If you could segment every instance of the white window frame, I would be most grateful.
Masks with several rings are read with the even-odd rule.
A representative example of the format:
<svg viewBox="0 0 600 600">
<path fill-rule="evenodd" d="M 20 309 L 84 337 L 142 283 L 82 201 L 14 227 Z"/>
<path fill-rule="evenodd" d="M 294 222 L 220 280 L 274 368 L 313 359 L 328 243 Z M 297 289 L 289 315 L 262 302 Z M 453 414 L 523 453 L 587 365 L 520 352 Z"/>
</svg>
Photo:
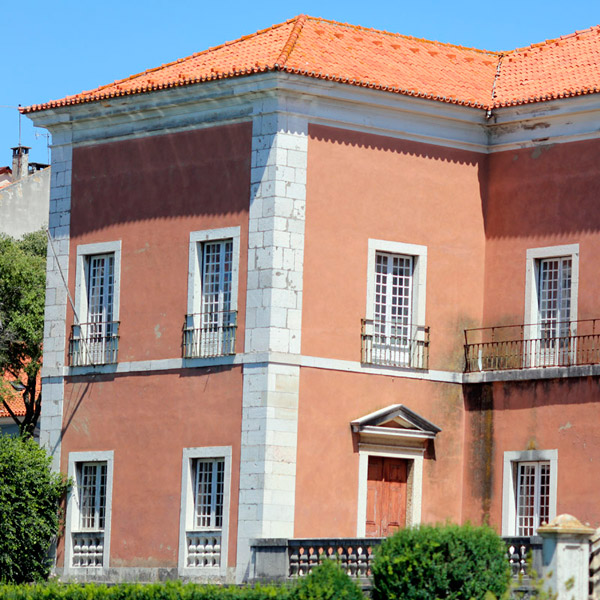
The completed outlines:
<svg viewBox="0 0 600 600">
<path fill-rule="evenodd" d="M 74 303 L 76 312 L 74 323 L 76 337 L 86 337 L 87 332 L 81 330 L 80 324 L 89 322 L 88 307 L 88 282 L 90 258 L 94 256 L 112 254 L 114 258 L 113 272 L 114 282 L 112 315 L 113 322 L 120 322 L 120 286 L 121 264 L 121 240 L 115 241 L 87 244 L 77 246 L 75 289 Z"/>
<path fill-rule="evenodd" d="M 358 496 L 357 509 L 357 538 L 365 538 L 366 532 L 368 477 L 368 464 L 370 456 L 404 459 L 413 462 L 410 467 L 409 480 L 407 484 L 407 499 L 406 526 L 414 526 L 421 523 L 422 490 L 424 455 L 425 447 L 405 448 L 386 447 L 366 444 L 359 444 Z"/>
<path fill-rule="evenodd" d="M 427 262 L 427 246 L 385 240 L 369 239 L 368 244 L 367 277 L 366 318 L 369 322 L 374 320 L 376 281 L 376 253 L 384 253 L 408 257 L 412 258 L 413 267 L 411 296 L 410 319 L 411 326 L 426 327 L 425 315 L 426 309 L 426 284 Z"/>
<path fill-rule="evenodd" d="M 426 292 L 427 252 L 427 246 L 399 242 L 369 239 L 368 246 L 366 318 L 373 319 L 374 315 L 376 276 L 376 254 L 379 252 L 413 257 L 412 305 L 411 309 L 412 323 L 416 325 L 425 326 Z"/>
<path fill-rule="evenodd" d="M 231 302 L 231 311 L 237 311 L 238 297 L 239 264 L 240 242 L 240 226 L 190 232 L 189 251 L 188 286 L 187 315 L 191 315 L 200 312 L 202 299 L 202 274 L 201 269 L 203 244 L 207 242 L 213 242 L 230 240 L 233 242 L 232 263 Z"/>
<path fill-rule="evenodd" d="M 552 258 L 571 258 L 571 282 L 570 321 L 577 321 L 577 315 L 579 272 L 579 244 L 554 246 L 527 249 L 526 254 L 525 316 L 525 325 L 533 325 L 537 327 L 527 327 L 525 333 L 526 340 L 538 337 L 539 309 L 539 265 L 541 260 Z"/>
<path fill-rule="evenodd" d="M 502 536 L 517 536 L 517 468 L 519 463 L 532 462 L 546 462 L 550 464 L 549 516 L 550 521 L 556 517 L 557 503 L 558 457 L 558 449 L 546 450 L 504 451 L 503 472 L 502 511 Z"/>
<path fill-rule="evenodd" d="M 190 232 L 189 251 L 187 308 L 186 328 L 195 329 L 201 327 L 200 315 L 202 310 L 203 292 L 202 269 L 204 244 L 214 242 L 232 242 L 231 289 L 231 297 L 229 311 L 236 313 L 238 308 L 238 290 L 240 243 L 240 226 L 214 229 Z M 219 344 L 227 342 L 224 338 L 221 342 L 215 339 L 209 342 L 209 346 L 214 342 L 216 346 L 213 356 L 220 356 Z M 231 352 L 223 352 L 227 355 Z M 232 343 L 235 345 L 235 338 Z"/>
<path fill-rule="evenodd" d="M 81 245 L 77 246 L 76 280 L 75 291 L 75 305 L 77 312 L 77 316 L 81 322 L 87 322 L 88 306 L 88 292 L 87 288 L 89 261 L 90 257 L 95 255 L 114 254 L 114 285 L 113 308 L 113 321 L 119 321 L 120 305 L 120 285 L 121 263 L 121 240 L 107 242 L 97 243 Z"/>
<path fill-rule="evenodd" d="M 112 501 L 112 493 L 114 470 L 114 451 L 105 451 L 70 452 L 68 462 L 68 475 L 75 483 L 69 493 L 67 501 L 65 536 L 65 554 L 64 575 L 104 574 L 109 569 L 111 529 Z M 77 567 L 72 565 L 73 557 L 73 551 L 72 534 L 86 531 L 79 527 L 80 519 L 79 492 L 77 484 L 77 473 L 78 465 L 85 463 L 104 462 L 107 466 L 105 517 L 105 524 L 103 532 L 103 563 L 101 567 Z"/>
<path fill-rule="evenodd" d="M 217 446 L 213 447 L 183 448 L 182 464 L 181 502 L 178 571 L 179 576 L 225 577 L 227 572 L 230 504 L 231 470 L 232 446 Z M 195 531 L 201 532 L 206 530 L 195 527 L 194 476 L 194 470 L 193 466 L 196 459 L 224 460 L 223 518 L 221 530 L 221 546 L 220 567 L 187 567 L 187 533 Z"/>
</svg>

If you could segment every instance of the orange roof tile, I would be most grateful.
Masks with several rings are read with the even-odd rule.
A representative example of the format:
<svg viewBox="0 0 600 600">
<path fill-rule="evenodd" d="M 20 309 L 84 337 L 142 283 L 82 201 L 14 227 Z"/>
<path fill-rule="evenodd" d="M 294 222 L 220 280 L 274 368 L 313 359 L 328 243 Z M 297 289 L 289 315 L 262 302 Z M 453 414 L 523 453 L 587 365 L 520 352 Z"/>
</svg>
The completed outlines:
<svg viewBox="0 0 600 600">
<path fill-rule="evenodd" d="M 9 397 L 8 403 L 16 416 L 24 416 L 26 413 L 25 406 L 22 395 L 14 391 L 10 385 L 2 385 L 3 383 L 8 384 L 16 379 L 7 373 L 2 374 L 4 375 L 0 375 L 0 386 L 8 391 Z M 10 417 L 10 415 L 0 400 L 0 418 L 6 417 Z"/>
<path fill-rule="evenodd" d="M 506 53 L 502 60 L 494 97 L 494 106 L 505 106 L 600 92 L 600 25 L 586 30 Z"/>
<path fill-rule="evenodd" d="M 267 71 L 281 71 L 408 95 L 481 108 L 488 108 L 600 91 L 600 72 L 597 67 L 600 51 L 600 28 L 596 27 L 579 33 L 510 52 L 490 52 L 421 39 L 301 15 L 289 21 L 162 66 L 98 88 L 59 100 L 23 108 L 23 113 L 215 80 Z"/>
</svg>

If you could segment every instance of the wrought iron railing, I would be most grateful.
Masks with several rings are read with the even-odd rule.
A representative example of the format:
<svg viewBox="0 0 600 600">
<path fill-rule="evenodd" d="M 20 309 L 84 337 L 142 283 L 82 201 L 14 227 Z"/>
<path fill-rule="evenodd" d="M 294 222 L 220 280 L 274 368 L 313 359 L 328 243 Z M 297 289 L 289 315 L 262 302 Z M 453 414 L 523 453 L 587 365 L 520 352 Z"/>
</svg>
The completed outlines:
<svg viewBox="0 0 600 600">
<path fill-rule="evenodd" d="M 585 365 L 600 363 L 600 319 L 590 319 L 588 320 L 502 326 L 465 330 L 465 371 L 470 372 Z"/>
<path fill-rule="evenodd" d="M 183 358 L 202 358 L 222 356 L 235 354 L 235 346 L 237 323 L 237 311 L 221 311 L 208 313 L 199 313 L 187 315 L 183 333 Z"/>
<path fill-rule="evenodd" d="M 361 363 L 386 366 L 403 367 L 417 369 L 428 369 L 429 359 L 429 341 L 430 329 L 426 326 L 410 325 L 386 321 L 367 319 L 361 319 Z"/>
<path fill-rule="evenodd" d="M 119 336 L 119 321 L 108 321 L 110 322 L 86 323 L 81 323 L 72 326 L 69 344 L 69 366 L 75 366 L 111 364 L 117 363 Z"/>
</svg>

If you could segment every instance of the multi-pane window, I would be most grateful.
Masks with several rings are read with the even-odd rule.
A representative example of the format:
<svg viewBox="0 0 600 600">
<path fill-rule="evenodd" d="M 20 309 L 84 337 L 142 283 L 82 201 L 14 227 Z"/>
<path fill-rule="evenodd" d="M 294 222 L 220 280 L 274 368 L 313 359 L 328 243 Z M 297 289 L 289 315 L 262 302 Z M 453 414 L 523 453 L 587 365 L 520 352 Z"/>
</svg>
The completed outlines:
<svg viewBox="0 0 600 600">
<path fill-rule="evenodd" d="M 224 460 L 202 459 L 195 459 L 194 464 L 193 474 L 194 478 L 193 490 L 194 498 L 194 529 L 221 529 L 223 521 L 224 475 Z"/>
<path fill-rule="evenodd" d="M 80 530 L 86 530 L 101 531 L 105 528 L 106 502 L 107 464 L 103 462 L 95 463 L 82 463 L 79 470 L 78 477 L 79 500 L 80 514 Z"/>
<path fill-rule="evenodd" d="M 551 339 L 568 335 L 571 310 L 571 281 L 572 259 L 567 257 L 543 259 L 539 261 L 539 293 L 538 298 L 540 331 L 542 339 Z"/>
<path fill-rule="evenodd" d="M 374 324 L 374 347 L 397 350 L 399 352 L 408 351 L 411 342 L 413 269 L 413 257 L 377 252 L 375 259 L 375 286 L 373 320 Z"/>
<path fill-rule="evenodd" d="M 232 239 L 225 239 L 197 243 L 197 255 L 199 263 L 200 285 L 194 301 L 194 314 L 188 315 L 188 325 L 184 334 L 184 353 L 187 358 L 225 355 L 234 353 L 236 325 L 236 312 L 233 308 L 234 243 Z"/>
<path fill-rule="evenodd" d="M 115 298 L 116 294 L 115 259 L 115 252 L 103 254 L 90 254 L 83 257 L 85 280 L 82 286 L 83 291 L 80 295 L 80 322 L 75 322 L 70 342 L 69 356 L 72 366 L 113 363 L 117 361 L 118 339 L 118 323 L 115 319 Z"/>
<path fill-rule="evenodd" d="M 548 522 L 550 513 L 550 462 L 520 462 L 515 464 L 516 472 L 516 536 L 533 536 L 540 525 Z"/>
<path fill-rule="evenodd" d="M 77 517 L 71 529 L 72 567 L 101 567 L 105 565 L 106 551 L 106 541 L 105 530 L 107 526 L 107 491 L 108 469 L 107 462 L 100 461 L 96 462 L 81 462 L 76 465 L 76 476 L 78 500 L 78 508 Z"/>
<path fill-rule="evenodd" d="M 227 535 L 226 509 L 228 501 L 226 497 L 225 480 L 227 470 L 226 463 L 230 458 L 222 457 L 218 458 L 197 456 L 184 463 L 184 469 L 189 469 L 188 478 L 192 488 L 183 496 L 189 498 L 184 505 L 185 523 L 185 552 L 180 568 L 187 569 L 201 568 L 205 572 L 219 573 L 223 564 L 222 559 L 226 557 Z M 200 452 L 192 450 L 196 454 Z"/>
<path fill-rule="evenodd" d="M 232 273 L 233 243 L 230 239 L 213 242 L 207 242 L 202 245 L 202 283 L 201 312 L 203 316 L 203 325 L 207 327 L 218 326 L 223 320 L 223 315 L 231 311 Z"/>
</svg>

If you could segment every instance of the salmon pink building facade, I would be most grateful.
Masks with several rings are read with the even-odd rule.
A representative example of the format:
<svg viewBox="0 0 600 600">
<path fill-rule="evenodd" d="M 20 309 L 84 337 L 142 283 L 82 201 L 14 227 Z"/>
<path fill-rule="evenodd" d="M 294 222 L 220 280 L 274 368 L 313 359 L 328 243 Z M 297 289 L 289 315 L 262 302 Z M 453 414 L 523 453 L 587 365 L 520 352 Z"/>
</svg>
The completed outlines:
<svg viewBox="0 0 600 600">
<path fill-rule="evenodd" d="M 181 578 L 239 582 L 260 576 L 283 556 L 283 575 L 298 573 L 305 547 L 349 539 L 363 565 L 370 541 L 409 525 L 444 521 L 489 523 L 505 537 L 531 537 L 540 525 L 565 511 L 600 527 L 600 403 L 600 307 L 597 270 L 600 259 L 600 133 L 600 29 L 595 28 L 526 48 L 503 53 L 474 50 L 302 16 L 255 34 L 90 92 L 25 109 L 30 118 L 53 133 L 52 178 L 41 436 L 58 468 L 76 480 L 67 505 L 65 534 L 57 548 L 57 570 L 63 577 L 102 580 Z"/>
</svg>

